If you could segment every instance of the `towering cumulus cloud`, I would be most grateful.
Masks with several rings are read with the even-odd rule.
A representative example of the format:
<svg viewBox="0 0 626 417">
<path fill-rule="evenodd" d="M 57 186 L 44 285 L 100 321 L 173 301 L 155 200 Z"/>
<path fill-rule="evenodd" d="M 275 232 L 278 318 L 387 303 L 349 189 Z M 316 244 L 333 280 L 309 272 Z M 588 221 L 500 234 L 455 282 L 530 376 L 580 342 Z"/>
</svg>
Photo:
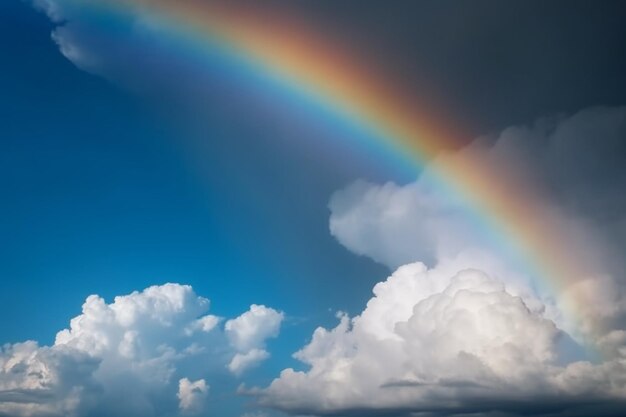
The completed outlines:
<svg viewBox="0 0 626 417">
<path fill-rule="evenodd" d="M 429 270 L 421 262 L 400 267 L 390 278 L 374 287 L 374 296 L 360 315 L 353 318 L 341 314 L 338 326 L 331 330 L 317 328 L 309 344 L 295 355 L 311 368 L 305 372 L 287 369 L 266 389 L 260 391 L 260 403 L 296 414 L 337 415 L 392 415 L 416 412 L 451 413 L 501 412 L 547 414 L 556 409 L 582 408 L 581 415 L 588 415 L 587 403 L 581 404 L 580 397 L 591 403 L 602 401 L 614 407 L 613 415 L 618 415 L 626 395 L 626 357 L 624 349 L 600 363 L 582 359 L 568 359 L 569 339 L 553 322 L 545 317 L 540 305 L 529 306 L 522 297 L 507 288 L 504 282 L 478 270 L 465 269 L 451 275 L 449 265 L 442 265 Z M 623 347 L 625 332 L 614 332 L 613 336 Z"/>
<path fill-rule="evenodd" d="M 365 255 L 396 270 L 387 280 L 374 286 L 374 296 L 356 318 L 341 313 L 338 326 L 332 329 L 317 328 L 311 342 L 294 356 L 310 368 L 304 372 L 287 369 L 265 389 L 258 390 L 260 403 L 295 414 L 334 415 L 422 415 L 459 414 L 620 415 L 626 404 L 625 280 L 623 259 L 615 255 L 626 241 L 623 225 L 626 206 L 621 190 L 626 186 L 626 177 L 613 154 L 623 147 L 626 130 L 626 108 L 593 108 L 568 117 L 542 119 L 531 127 L 513 127 L 492 139 L 482 138 L 464 149 L 433 162 L 416 182 L 407 185 L 356 183 L 336 193 L 331 200 L 330 230 L 339 242 L 357 254 Z M 456 201 L 438 190 L 431 178 L 438 165 L 478 156 L 485 164 L 503 165 L 550 190 L 540 200 L 527 202 L 535 206 L 533 212 L 563 226 L 562 245 L 584 258 L 585 269 L 556 296 L 537 286 L 484 234 Z M 567 311 L 557 297 L 571 293 L 582 294 L 574 310 Z"/>
<path fill-rule="evenodd" d="M 232 371 L 238 373 L 270 356 L 264 349 L 267 338 L 277 336 L 284 314 L 265 306 L 253 305 L 249 311 L 227 322 L 241 325 L 228 324 L 224 332 L 217 316 L 207 315 L 210 301 L 195 294 L 191 287 L 177 284 L 165 284 L 116 298 L 109 305 L 100 296 L 92 295 L 84 302 L 82 314 L 71 320 L 70 328 L 60 331 L 53 346 L 39 347 L 35 341 L 4 346 L 0 355 L 0 415 L 15 416 L 98 416 L 113 415 L 136 416 L 165 416 L 198 414 L 206 410 L 206 402 L 209 397 L 211 378 L 227 373 L 231 363 L 242 353 L 261 351 L 264 355 L 248 355 L 245 364 Z"/>
</svg>

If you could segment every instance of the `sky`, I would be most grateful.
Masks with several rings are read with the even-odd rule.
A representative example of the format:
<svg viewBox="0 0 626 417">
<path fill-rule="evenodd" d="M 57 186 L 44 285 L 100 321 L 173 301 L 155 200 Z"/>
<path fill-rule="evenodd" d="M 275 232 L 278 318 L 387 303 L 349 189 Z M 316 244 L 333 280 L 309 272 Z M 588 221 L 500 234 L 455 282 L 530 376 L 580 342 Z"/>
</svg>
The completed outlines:
<svg viewBox="0 0 626 417">
<path fill-rule="evenodd" d="M 626 7 L 620 2 L 458 1 L 340 2 L 324 1 L 92 0 L 10 0 L 0 3 L 0 233 L 0 416 L 257 417 L 302 416 L 619 416 L 626 405 L 626 57 Z"/>
</svg>

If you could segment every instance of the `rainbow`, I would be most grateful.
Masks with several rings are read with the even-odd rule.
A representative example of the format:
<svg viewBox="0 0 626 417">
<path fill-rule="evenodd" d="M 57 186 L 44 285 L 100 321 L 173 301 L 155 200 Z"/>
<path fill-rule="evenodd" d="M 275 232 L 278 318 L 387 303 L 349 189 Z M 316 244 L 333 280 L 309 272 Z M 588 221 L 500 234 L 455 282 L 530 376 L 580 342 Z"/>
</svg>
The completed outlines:
<svg viewBox="0 0 626 417">
<path fill-rule="evenodd" d="M 144 13 L 163 27 L 167 35 L 189 43 L 197 53 L 219 50 L 223 54 L 236 57 L 239 62 L 276 81 L 276 87 L 297 92 L 366 131 L 376 138 L 377 145 L 396 155 L 399 160 L 408 160 L 419 169 L 455 144 L 456 133 L 441 128 L 446 123 L 432 123 L 438 118 L 428 114 L 427 106 L 417 104 L 400 89 L 393 87 L 383 74 L 370 70 L 347 50 L 336 46 L 336 41 L 316 32 L 294 16 L 260 14 L 258 8 L 254 11 L 230 4 L 195 0 L 108 0 L 94 1 L 66 0 L 75 6 L 95 8 L 98 13 Z M 494 170 L 493 165 L 484 163 L 477 156 L 461 159 L 442 159 L 437 168 L 437 186 L 456 198 L 461 199 L 478 227 L 494 241 L 516 254 L 536 285 L 556 296 L 566 315 L 576 322 L 578 306 L 586 303 L 585 294 L 573 290 L 571 285 L 581 278 L 582 261 L 563 244 L 563 228 L 542 214 L 535 204 L 539 199 L 536 191 L 504 169 Z"/>
</svg>

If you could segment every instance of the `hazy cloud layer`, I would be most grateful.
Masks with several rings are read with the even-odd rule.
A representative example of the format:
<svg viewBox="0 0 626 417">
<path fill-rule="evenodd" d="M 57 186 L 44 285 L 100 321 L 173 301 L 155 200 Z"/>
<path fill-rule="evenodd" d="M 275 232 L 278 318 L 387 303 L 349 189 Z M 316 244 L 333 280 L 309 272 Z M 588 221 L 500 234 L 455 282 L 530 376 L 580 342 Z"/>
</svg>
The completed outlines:
<svg viewBox="0 0 626 417">
<path fill-rule="evenodd" d="M 483 251 L 491 254 L 507 266 L 507 254 L 498 241 L 490 241 L 481 224 L 463 208 L 465 203 L 443 192 L 433 179 L 440 167 L 471 159 L 491 167 L 491 173 L 507 172 L 534 186 L 535 198 L 523 202 L 536 220 L 551 224 L 558 231 L 560 251 L 576 265 L 578 276 L 567 277 L 567 286 L 559 289 L 565 293 L 583 294 L 587 301 L 579 303 L 585 332 L 598 327 L 598 322 L 610 329 L 624 329 L 626 305 L 626 268 L 621 254 L 626 243 L 626 200 L 622 191 L 626 188 L 626 170 L 619 156 L 624 154 L 626 139 L 626 108 L 589 108 L 573 115 L 542 119 L 529 126 L 512 127 L 491 138 L 481 138 L 459 151 L 442 156 L 433 162 L 415 182 L 404 185 L 389 184 L 379 185 L 359 181 L 335 193 L 330 202 L 330 230 L 339 242 L 355 253 L 367 256 L 394 269 L 403 264 L 421 260 L 432 266 L 442 260 L 454 258 L 473 251 Z M 497 270 L 489 267 L 486 272 L 502 277 L 502 269 Z M 485 267 L 468 258 L 467 267 Z M 506 276 L 511 276 L 516 269 L 508 265 Z M 510 192 L 513 196 L 518 191 L 511 188 Z M 550 296 L 542 292 L 539 297 Z"/>
<path fill-rule="evenodd" d="M 380 185 L 358 181 L 333 195 L 329 205 L 331 211 L 330 232 L 345 246 L 356 253 L 368 256 L 393 268 L 403 264 L 420 260 L 432 262 L 442 257 L 455 255 L 469 247 L 484 247 L 488 244 L 477 231 L 463 206 L 466 202 L 444 193 L 432 178 L 441 165 L 472 158 L 493 167 L 493 172 L 509 171 L 521 176 L 536 186 L 542 194 L 542 201 L 527 201 L 528 205 L 544 204 L 534 210 L 555 211 L 557 216 L 573 219 L 572 225 L 587 232 L 590 226 L 608 242 L 619 248 L 626 240 L 626 196 L 622 191 L 626 186 L 626 169 L 621 158 L 626 151 L 626 108 L 599 108 L 585 109 L 573 115 L 541 119 L 530 126 L 509 127 L 493 138 L 480 138 L 461 150 L 439 156 L 414 183 L 399 185 L 392 183 Z M 604 257 L 615 261 L 617 257 Z"/>
<path fill-rule="evenodd" d="M 195 294 L 191 287 L 177 284 L 148 287 L 144 291 L 116 297 L 110 305 L 96 295 L 89 296 L 83 306 L 82 314 L 72 319 L 69 329 L 60 331 L 53 346 L 40 347 L 33 341 L 4 346 L 0 355 L 0 415 L 15 416 L 98 416 L 113 415 L 136 416 L 168 416 L 203 413 L 210 389 L 211 377 L 226 373 L 228 368 L 237 375 L 270 356 L 264 349 L 267 338 L 277 336 L 284 314 L 265 306 L 253 305 L 249 311 L 227 322 L 227 331 L 222 330 L 219 317 L 207 315 L 210 301 Z M 242 351 L 246 354 L 245 360 L 237 359 Z M 238 361 L 238 366 L 231 366 L 232 361 Z"/>
</svg>

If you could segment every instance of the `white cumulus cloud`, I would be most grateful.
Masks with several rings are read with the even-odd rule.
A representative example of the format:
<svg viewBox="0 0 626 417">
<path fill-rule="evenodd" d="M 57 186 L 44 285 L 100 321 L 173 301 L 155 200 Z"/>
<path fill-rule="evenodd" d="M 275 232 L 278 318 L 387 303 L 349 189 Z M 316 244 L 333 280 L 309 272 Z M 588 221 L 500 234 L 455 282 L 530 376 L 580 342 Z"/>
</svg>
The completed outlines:
<svg viewBox="0 0 626 417">
<path fill-rule="evenodd" d="M 626 108 L 592 108 L 568 117 L 545 118 L 530 126 L 508 128 L 493 139 L 483 138 L 458 151 L 444 155 L 432 162 L 415 182 L 404 185 L 389 183 L 381 185 L 359 181 L 334 194 L 330 201 L 330 230 L 340 243 L 356 254 L 368 256 L 396 271 L 384 282 L 377 284 L 365 309 L 354 318 L 341 313 L 339 324 L 333 329 L 317 328 L 308 344 L 294 355 L 309 368 L 303 371 L 287 368 L 266 388 L 249 390 L 262 404 L 293 414 L 320 415 L 455 415 L 459 414 L 502 415 L 620 415 L 626 404 L 626 297 L 626 269 L 619 253 L 626 241 L 626 202 L 622 190 L 626 184 L 625 172 L 614 155 L 623 149 L 626 129 Z M 484 164 L 485 172 L 505 174 L 532 190 L 533 199 L 523 202 L 535 221 L 550 225 L 556 236 L 544 236 L 559 245 L 560 264 L 568 262 L 569 274 L 555 293 L 541 286 L 497 238 L 493 240 L 457 195 L 439 185 L 436 175 L 445 166 L 468 166 L 468 161 Z M 563 300 L 576 300 L 569 307 Z"/>
<path fill-rule="evenodd" d="M 394 268 L 404 264 L 420 260 L 432 263 L 440 256 L 455 255 L 470 246 L 477 246 L 482 243 L 470 219 L 465 218 L 465 208 L 460 204 L 450 200 L 448 195 L 444 195 L 427 180 L 421 179 L 413 183 L 402 186 L 392 183 L 381 185 L 358 181 L 335 193 L 330 200 L 329 207 L 331 211 L 330 230 L 337 240 L 356 254 L 368 256 L 376 261 Z"/>
<path fill-rule="evenodd" d="M 235 374 L 239 375 L 245 370 L 268 358 L 270 354 L 264 349 L 265 341 L 269 338 L 276 337 L 279 332 L 281 323 L 284 318 L 284 314 L 275 310 L 262 305 L 252 305 L 249 311 L 244 313 L 238 317 L 227 321 L 225 325 L 225 333 L 231 344 L 238 352 L 232 359 L 228 366 L 229 370 Z"/>
<path fill-rule="evenodd" d="M 328 330 L 320 327 L 314 332 L 311 342 L 294 355 L 311 368 L 307 371 L 284 370 L 267 389 L 256 391 L 262 404 L 295 414 L 351 414 L 366 410 L 392 413 L 429 412 L 462 413 L 494 410 L 519 412 L 535 398 L 542 398 L 543 405 L 533 405 L 537 411 L 548 412 L 553 403 L 575 407 L 577 395 L 617 402 L 626 398 L 626 381 L 623 377 L 626 365 L 626 357 L 620 353 L 599 364 L 583 359 L 562 361 L 571 340 L 537 308 L 530 307 L 522 297 L 507 288 L 503 281 L 478 270 L 462 270 L 451 276 L 445 264 L 430 270 L 419 262 L 401 267 L 386 281 L 375 286 L 373 297 L 359 316 L 352 318 L 342 314 L 338 327 Z"/>
<path fill-rule="evenodd" d="M 244 313 L 237 318 L 227 321 L 225 325 L 225 331 L 228 338 L 233 346 L 240 351 L 244 352 L 261 345 L 268 338 L 277 336 L 280 328 L 280 324 L 284 317 L 283 313 L 277 311 L 262 305 L 252 305 L 249 311 Z"/>
<path fill-rule="evenodd" d="M 269 356 L 265 349 L 265 338 L 278 335 L 283 314 L 268 307 L 253 305 L 249 311 L 230 321 L 239 325 L 228 331 L 228 337 L 219 325 L 220 318 L 208 314 L 209 300 L 197 295 L 189 285 L 166 284 L 116 297 L 110 304 L 97 295 L 88 296 L 83 306 L 82 314 L 72 319 L 69 328 L 58 332 L 53 346 L 40 346 L 32 341 L 4 346 L 0 354 L 0 415 L 19 416 L 89 416 L 98 415 L 151 416 L 174 416 L 180 412 L 191 413 L 202 412 L 209 388 L 206 379 L 224 374 L 225 367 L 234 360 L 238 363 L 235 373 L 240 374 L 247 368 Z M 241 347 L 245 347 L 248 358 L 236 359 L 242 354 Z M 234 331 L 242 337 L 230 342 Z"/>
<path fill-rule="evenodd" d="M 193 414 L 197 414 L 203 411 L 205 405 L 205 401 L 208 394 L 209 388 L 204 379 L 201 379 L 193 382 L 186 378 L 182 378 L 179 382 L 179 388 L 177 396 L 179 400 L 179 408 L 186 413 Z"/>
<path fill-rule="evenodd" d="M 229 370 L 236 375 L 240 375 L 244 371 L 254 366 L 269 357 L 269 352 L 263 349 L 259 349 L 255 348 L 244 353 L 237 353 L 228 365 Z"/>
</svg>

